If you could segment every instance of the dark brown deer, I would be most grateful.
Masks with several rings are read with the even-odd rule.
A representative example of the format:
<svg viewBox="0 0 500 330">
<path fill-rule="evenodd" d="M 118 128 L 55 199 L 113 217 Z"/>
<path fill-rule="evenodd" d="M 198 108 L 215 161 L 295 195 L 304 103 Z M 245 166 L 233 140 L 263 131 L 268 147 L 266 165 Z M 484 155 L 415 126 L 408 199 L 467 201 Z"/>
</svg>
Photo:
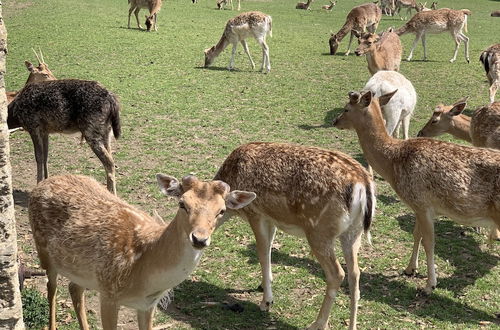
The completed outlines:
<svg viewBox="0 0 500 330">
<path fill-rule="evenodd" d="M 119 138 L 121 130 L 119 113 L 120 107 L 116 96 L 97 82 L 70 79 L 33 83 L 29 84 L 21 90 L 17 96 L 8 106 L 8 125 L 9 129 L 20 127 L 24 128 L 30 135 L 34 145 L 35 157 L 37 165 L 37 183 L 48 177 L 48 157 L 49 133 L 67 133 L 80 132 L 102 163 L 107 173 L 107 189 L 116 194 L 115 169 L 110 147 L 110 133 L 111 128 L 115 137 Z"/>
</svg>

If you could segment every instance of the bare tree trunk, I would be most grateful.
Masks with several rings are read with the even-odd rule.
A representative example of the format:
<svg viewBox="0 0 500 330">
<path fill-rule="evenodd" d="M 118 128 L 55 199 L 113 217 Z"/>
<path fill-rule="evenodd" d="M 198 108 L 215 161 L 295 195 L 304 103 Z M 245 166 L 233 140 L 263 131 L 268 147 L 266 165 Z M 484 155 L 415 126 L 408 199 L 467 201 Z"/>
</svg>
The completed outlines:
<svg viewBox="0 0 500 330">
<path fill-rule="evenodd" d="M 0 329 L 24 329 L 21 299 L 19 288 L 17 256 L 17 237 L 15 223 L 12 189 L 8 126 L 6 122 L 7 116 L 7 105 L 5 93 L 5 86 L 4 79 L 7 48 L 7 35 L 2 14 L 2 6 L 0 1 Z"/>
</svg>

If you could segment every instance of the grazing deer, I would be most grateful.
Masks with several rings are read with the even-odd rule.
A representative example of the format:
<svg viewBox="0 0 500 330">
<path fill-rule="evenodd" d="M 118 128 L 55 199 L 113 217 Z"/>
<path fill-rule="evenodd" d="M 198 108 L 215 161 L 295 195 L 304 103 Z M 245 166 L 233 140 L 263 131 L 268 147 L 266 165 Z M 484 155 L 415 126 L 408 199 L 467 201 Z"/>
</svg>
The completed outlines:
<svg viewBox="0 0 500 330">
<path fill-rule="evenodd" d="M 481 53 L 480 59 L 485 69 L 486 73 L 490 86 L 489 91 L 490 103 L 493 103 L 495 100 L 495 96 L 497 91 L 500 86 L 500 44 L 496 44 L 491 46 L 487 49 Z"/>
<path fill-rule="evenodd" d="M 193 176 L 185 176 L 180 183 L 175 177 L 158 174 L 157 179 L 162 194 L 179 198 L 179 207 L 173 220 L 167 226 L 108 192 L 98 183 L 89 177 L 72 175 L 55 176 L 41 182 L 30 194 L 29 217 L 37 251 L 42 267 L 46 270 L 48 279 L 47 287 L 50 312 L 50 330 L 56 330 L 56 307 L 57 275 L 62 275 L 69 279 L 69 291 L 81 329 L 88 329 L 84 296 L 85 288 L 99 291 L 102 326 L 103 330 L 116 329 L 119 306 L 123 305 L 137 310 L 138 328 L 142 330 L 151 330 L 156 305 L 165 292 L 183 281 L 198 264 L 204 248 L 209 246 L 212 232 L 226 209 L 244 207 L 255 198 L 255 193 L 240 191 L 230 191 L 229 186 L 221 181 L 202 182 Z"/>
<path fill-rule="evenodd" d="M 454 55 L 450 62 L 455 62 L 459 46 L 462 41 L 465 43 L 465 57 L 467 62 L 469 63 L 469 55 L 468 48 L 469 38 L 461 31 L 463 30 L 467 33 L 467 16 L 471 14 L 470 10 L 466 9 L 458 10 L 444 8 L 435 10 L 416 13 L 406 24 L 395 31 L 400 36 L 409 33 L 415 33 L 416 37 L 407 60 L 410 61 L 413 55 L 413 52 L 420 38 L 422 38 L 422 43 L 424 51 L 423 61 L 427 60 L 426 49 L 426 33 L 436 33 L 451 32 L 456 44 Z"/>
<path fill-rule="evenodd" d="M 395 0 L 381 0 L 380 3 L 380 7 L 383 14 L 389 16 L 393 16 L 395 9 Z"/>
<path fill-rule="evenodd" d="M 145 24 L 148 32 L 151 31 L 151 27 L 154 26 L 154 30 L 157 31 L 157 15 L 161 8 L 162 4 L 162 0 L 128 0 L 130 5 L 128 19 L 128 27 L 130 30 L 130 18 L 133 11 L 136 18 L 138 29 L 143 29 L 140 24 L 138 16 L 140 9 L 147 8 L 150 14 L 145 16 L 146 20 Z"/>
<path fill-rule="evenodd" d="M 358 38 L 359 44 L 354 53 L 358 56 L 366 55 L 366 59 L 368 64 L 368 70 L 372 75 L 381 70 L 399 71 L 402 54 L 402 48 L 399 36 L 390 29 L 389 30 L 380 35 L 373 33 L 368 33 L 370 32 L 360 34 L 354 30 L 354 35 Z"/>
<path fill-rule="evenodd" d="M 330 1 L 332 0 L 328 1 L 331 3 L 328 5 L 323 5 L 321 8 L 325 10 L 330 11 L 333 9 L 336 4 L 336 1 Z"/>
<path fill-rule="evenodd" d="M 313 1 L 314 0 L 307 0 L 307 2 L 298 2 L 296 6 L 296 9 L 299 9 L 310 10 L 310 7 Z"/>
<path fill-rule="evenodd" d="M 260 306 L 261 310 L 269 310 L 273 302 L 271 262 L 271 247 L 277 227 L 290 234 L 306 238 L 314 255 L 321 265 L 325 273 L 327 285 L 325 296 L 316 320 L 308 329 L 322 329 L 326 327 L 333 302 L 344 278 L 344 271 L 335 256 L 334 249 L 335 239 L 339 237 L 347 266 L 350 296 L 350 329 L 355 329 L 358 301 L 360 297 L 359 286 L 359 270 L 357 257 L 363 231 L 368 234 L 375 208 L 374 182 L 363 166 L 349 156 L 337 151 L 331 151 L 318 148 L 276 143 L 250 143 L 239 147 L 231 153 L 220 168 L 214 179 L 226 181 L 232 188 L 245 190 L 251 189 L 257 194 L 257 198 L 249 207 L 228 213 L 228 217 L 237 214 L 248 221 L 255 235 L 258 256 L 262 270 L 262 287 L 265 292 Z"/>
<path fill-rule="evenodd" d="M 271 16 L 265 14 L 257 11 L 243 13 L 229 20 L 226 25 L 223 35 L 217 44 L 204 51 L 205 57 L 205 67 L 210 66 L 218 55 L 230 44 L 232 44 L 232 53 L 229 65 L 228 70 L 234 69 L 234 61 L 237 44 L 240 42 L 251 63 L 252 68 L 255 69 L 255 64 L 249 52 L 247 43 L 245 39 L 249 37 L 253 36 L 262 47 L 263 56 L 261 70 L 266 73 L 270 72 L 271 68 L 269 56 L 269 48 L 266 42 L 266 35 L 272 36 L 272 20 Z"/>
<path fill-rule="evenodd" d="M 232 0 L 218 0 L 217 2 L 217 6 L 219 10 L 223 10 L 226 4 L 227 6 L 228 2 L 231 6 L 231 10 L 233 10 L 233 4 Z M 238 4 L 237 9 L 239 12 L 240 8 L 240 0 L 238 0 Z"/>
<path fill-rule="evenodd" d="M 20 127 L 24 128 L 30 135 L 33 142 L 37 169 L 37 183 L 48 177 L 48 156 L 49 134 L 54 133 L 68 133 L 81 132 L 82 136 L 102 163 L 106 171 L 107 188 L 116 195 L 115 169 L 110 147 L 110 131 L 112 130 L 115 138 L 119 138 L 121 130 L 119 112 L 120 106 L 115 95 L 95 81 L 90 81 L 68 79 L 27 84 L 8 106 L 8 116 L 7 120 L 9 129 Z"/>
<path fill-rule="evenodd" d="M 497 11 L 492 11 L 491 13 L 491 17 L 500 17 L 500 10 L 495 10 Z"/>
<path fill-rule="evenodd" d="M 385 129 L 380 107 L 388 102 L 394 93 L 383 95 L 378 99 L 374 98 L 371 90 L 363 93 L 351 92 L 343 113 L 335 119 L 334 126 L 341 129 L 354 129 L 357 133 L 364 156 L 377 172 L 388 182 L 398 195 L 415 213 L 414 243 L 412 255 L 405 273 L 411 275 L 418 269 L 418 252 L 422 240 L 427 258 L 427 284 L 424 291 L 430 294 L 437 284 L 434 256 L 434 218 L 440 215 L 446 216 L 463 225 L 499 228 L 500 224 L 500 163 L 500 153 L 490 149 L 471 147 L 425 138 L 416 138 L 405 140 L 398 140 L 390 137 Z"/>
<path fill-rule="evenodd" d="M 418 6 L 415 0 L 396 0 L 395 3 L 395 13 L 399 14 L 401 20 L 405 19 L 405 21 L 410 13 L 411 15 L 411 10 L 414 9 L 418 12 Z M 407 10 L 406 15 L 403 19 L 400 12 L 402 8 L 406 8 Z"/>
<path fill-rule="evenodd" d="M 375 3 L 367 3 L 353 8 L 348 14 L 344 24 L 336 34 L 332 34 L 329 40 L 330 50 L 330 54 L 334 56 L 337 51 L 340 42 L 350 31 L 351 33 L 348 48 L 345 56 L 349 55 L 352 41 L 354 35 L 352 31 L 363 32 L 367 31 L 374 33 L 381 19 L 381 10 Z"/>
</svg>

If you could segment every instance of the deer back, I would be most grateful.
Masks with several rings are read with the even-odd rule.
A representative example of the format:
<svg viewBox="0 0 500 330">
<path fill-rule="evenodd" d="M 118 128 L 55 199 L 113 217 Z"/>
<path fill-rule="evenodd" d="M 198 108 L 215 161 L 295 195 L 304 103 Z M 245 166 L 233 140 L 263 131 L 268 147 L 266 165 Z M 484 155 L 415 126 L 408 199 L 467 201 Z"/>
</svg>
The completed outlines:
<svg viewBox="0 0 500 330">
<path fill-rule="evenodd" d="M 476 109 L 471 118 L 470 134 L 472 142 L 475 146 L 492 148 L 496 149 L 500 149 L 500 102 L 496 102 Z"/>
</svg>

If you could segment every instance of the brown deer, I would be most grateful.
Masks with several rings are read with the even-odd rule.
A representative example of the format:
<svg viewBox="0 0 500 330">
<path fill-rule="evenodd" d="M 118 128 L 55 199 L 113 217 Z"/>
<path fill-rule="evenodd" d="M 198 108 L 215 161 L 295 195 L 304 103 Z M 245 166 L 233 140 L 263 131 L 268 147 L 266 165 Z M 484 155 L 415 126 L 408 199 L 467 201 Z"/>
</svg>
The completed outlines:
<svg viewBox="0 0 500 330">
<path fill-rule="evenodd" d="M 487 49 L 481 53 L 480 59 L 485 69 L 486 73 L 490 86 L 489 91 L 490 103 L 493 103 L 495 100 L 495 96 L 497 91 L 500 86 L 500 43 L 491 46 Z"/>
<path fill-rule="evenodd" d="M 405 204 L 412 208 L 416 216 L 413 252 L 408 266 L 404 272 L 409 275 L 418 269 L 418 253 L 421 240 L 427 257 L 427 282 L 425 292 L 430 294 L 437 284 L 434 256 L 434 218 L 440 215 L 444 215 L 464 225 L 500 228 L 500 153 L 489 149 L 464 146 L 426 138 L 414 138 L 406 140 L 400 140 L 390 137 L 385 129 L 380 107 L 388 102 L 395 92 L 383 95 L 378 99 L 373 97 L 372 93 L 368 91 L 363 93 L 351 92 L 343 113 L 335 119 L 334 126 L 341 129 L 354 129 L 357 133 L 364 156 L 372 167 L 388 182 Z"/>
<path fill-rule="evenodd" d="M 491 17 L 500 17 L 500 10 L 496 10 L 494 11 L 491 12 Z"/>
<path fill-rule="evenodd" d="M 380 2 L 380 6 L 381 10 L 384 15 L 393 16 L 395 9 L 395 0 L 381 0 Z"/>
<path fill-rule="evenodd" d="M 115 95 L 96 82 L 90 81 L 67 79 L 34 83 L 30 83 L 22 89 L 13 101 L 9 104 L 7 121 L 9 129 L 20 127 L 24 128 L 30 135 L 33 142 L 37 169 L 37 183 L 48 177 L 48 157 L 49 133 L 68 133 L 81 132 L 82 136 L 102 163 L 106 172 L 108 189 L 116 195 L 115 169 L 110 147 L 110 130 L 117 139 L 120 135 L 121 131 L 119 111 L 120 106 Z"/>
<path fill-rule="evenodd" d="M 321 8 L 325 10 L 330 11 L 333 9 L 336 4 L 336 1 L 330 1 L 332 0 L 328 1 L 331 3 L 328 5 L 323 5 Z"/>
<path fill-rule="evenodd" d="M 357 56 L 366 55 L 366 59 L 368 64 L 368 69 L 371 74 L 372 75 L 381 70 L 399 71 L 402 54 L 402 45 L 399 36 L 390 29 L 389 30 L 380 35 L 373 33 L 368 33 L 370 32 L 360 34 L 355 31 L 354 35 L 358 38 L 359 44 L 358 48 L 354 51 Z"/>
<path fill-rule="evenodd" d="M 365 169 L 356 161 L 349 156 L 337 151 L 331 151 L 318 148 L 276 143 L 250 143 L 237 148 L 227 157 L 214 179 L 226 181 L 233 189 L 252 190 L 257 194 L 256 200 L 248 207 L 230 212 L 228 216 L 236 214 L 248 221 L 255 235 L 258 255 L 262 270 L 262 287 L 264 291 L 263 299 L 260 305 L 261 310 L 269 310 L 273 302 L 271 262 L 271 247 L 277 227 L 290 234 L 306 238 L 314 255 L 321 265 L 325 273 L 327 285 L 324 299 L 316 320 L 308 329 L 322 329 L 326 328 L 332 306 L 345 274 L 334 252 L 335 237 L 340 239 L 349 275 L 350 307 L 350 329 L 355 329 L 358 301 L 360 297 L 359 286 L 359 270 L 357 257 L 363 231 L 368 234 L 375 206 L 374 183 Z"/>
<path fill-rule="evenodd" d="M 36 247 L 42 268 L 46 270 L 48 279 L 47 287 L 50 312 L 49 330 L 56 330 L 56 306 L 57 278 L 59 274 L 69 279 L 69 291 L 81 329 L 88 329 L 84 296 L 84 289 L 99 291 L 102 326 L 103 330 L 116 329 L 119 306 L 127 306 L 137 310 L 138 329 L 151 330 L 156 305 L 166 292 L 183 281 L 198 264 L 204 248 L 209 246 L 213 230 L 226 209 L 244 207 L 255 198 L 255 193 L 240 191 L 231 191 L 228 185 L 220 181 L 203 182 L 192 176 L 184 177 L 181 182 L 170 176 L 158 174 L 157 179 L 162 194 L 179 198 L 179 207 L 173 220 L 167 226 L 108 192 L 97 182 L 89 177 L 72 175 L 55 176 L 41 182 L 30 194 L 29 217 Z"/>
<path fill-rule="evenodd" d="M 210 66 L 218 55 L 230 44 L 232 44 L 232 53 L 229 65 L 228 70 L 234 69 L 234 60 L 238 43 L 242 44 L 243 48 L 249 59 L 253 69 L 255 68 L 255 64 L 251 57 L 246 40 L 249 37 L 254 37 L 262 48 L 263 56 L 261 70 L 265 73 L 269 73 L 271 68 L 269 54 L 269 48 L 266 42 L 267 35 L 272 36 L 272 17 L 259 11 L 241 13 L 227 22 L 222 36 L 217 44 L 204 51 L 205 59 L 205 67 Z"/>
<path fill-rule="evenodd" d="M 314 0 L 307 0 L 307 2 L 298 2 L 296 6 L 296 9 L 299 9 L 310 10 L 310 7 L 313 1 Z"/>
<path fill-rule="evenodd" d="M 231 10 L 234 10 L 233 5 L 233 4 L 232 0 L 218 0 L 217 2 L 217 6 L 219 10 L 223 10 L 225 6 L 229 3 L 231 6 Z M 237 10 L 239 11 L 241 8 L 240 0 L 238 0 Z"/>
<path fill-rule="evenodd" d="M 330 50 L 330 55 L 335 55 L 337 51 L 340 42 L 350 31 L 351 33 L 348 48 L 345 56 L 349 55 L 352 41 L 354 35 L 353 31 L 362 32 L 368 31 L 374 33 L 376 30 L 381 18 L 381 10 L 375 3 L 367 3 L 353 8 L 348 14 L 344 24 L 336 34 L 332 34 L 329 40 Z"/>
<path fill-rule="evenodd" d="M 128 19 L 128 27 L 130 30 L 130 18 L 133 11 L 136 18 L 138 28 L 142 30 L 142 26 L 140 24 L 138 16 L 139 10 L 146 7 L 149 11 L 149 15 L 146 15 L 146 20 L 145 24 L 148 32 L 151 31 L 152 26 L 156 32 L 157 30 L 157 15 L 161 8 L 162 4 L 162 0 L 128 0 L 130 5 Z"/>
<path fill-rule="evenodd" d="M 472 14 L 469 9 L 456 10 L 444 8 L 436 10 L 417 12 L 406 24 L 395 31 L 399 36 L 409 33 L 415 33 L 416 37 L 414 41 L 409 55 L 407 59 L 409 62 L 412 58 L 413 52 L 420 38 L 421 38 L 424 51 L 423 61 L 427 60 L 426 49 L 426 33 L 437 33 L 450 32 L 456 44 L 454 55 L 450 61 L 451 62 L 455 62 L 459 46 L 462 41 L 465 43 L 465 57 L 467 62 L 469 63 L 469 57 L 468 46 L 469 38 L 461 31 L 463 30 L 467 33 L 467 16 Z"/>
<path fill-rule="evenodd" d="M 399 14 L 399 15 L 401 19 L 405 19 L 406 20 L 408 15 L 411 14 L 411 10 L 414 9 L 418 12 L 418 6 L 415 0 L 396 0 L 395 3 L 395 13 Z M 402 17 L 400 12 L 402 8 L 406 8 L 407 10 L 406 15 L 404 18 Z"/>
</svg>

